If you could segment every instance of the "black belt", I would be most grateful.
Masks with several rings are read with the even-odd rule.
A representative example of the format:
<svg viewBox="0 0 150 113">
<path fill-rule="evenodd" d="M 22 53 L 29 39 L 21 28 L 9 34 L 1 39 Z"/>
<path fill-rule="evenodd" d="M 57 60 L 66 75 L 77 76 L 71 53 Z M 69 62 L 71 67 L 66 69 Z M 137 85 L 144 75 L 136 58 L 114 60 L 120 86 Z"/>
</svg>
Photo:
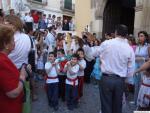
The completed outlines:
<svg viewBox="0 0 150 113">
<path fill-rule="evenodd" d="M 118 75 L 114 74 L 110 74 L 102 73 L 103 76 L 112 77 L 116 77 L 123 78 Z"/>
</svg>

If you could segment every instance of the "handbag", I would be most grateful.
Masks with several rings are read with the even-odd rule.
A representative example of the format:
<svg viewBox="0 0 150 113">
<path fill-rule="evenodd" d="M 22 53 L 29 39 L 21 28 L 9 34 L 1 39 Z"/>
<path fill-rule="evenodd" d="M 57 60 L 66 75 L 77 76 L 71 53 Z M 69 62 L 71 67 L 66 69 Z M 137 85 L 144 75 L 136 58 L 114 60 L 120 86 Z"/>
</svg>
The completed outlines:
<svg viewBox="0 0 150 113">
<path fill-rule="evenodd" d="M 31 49 L 28 55 L 28 62 L 31 66 L 32 67 L 32 71 L 35 72 L 36 68 L 35 63 L 35 52 L 33 44 L 33 42 L 30 36 L 29 36 L 31 44 Z"/>
</svg>

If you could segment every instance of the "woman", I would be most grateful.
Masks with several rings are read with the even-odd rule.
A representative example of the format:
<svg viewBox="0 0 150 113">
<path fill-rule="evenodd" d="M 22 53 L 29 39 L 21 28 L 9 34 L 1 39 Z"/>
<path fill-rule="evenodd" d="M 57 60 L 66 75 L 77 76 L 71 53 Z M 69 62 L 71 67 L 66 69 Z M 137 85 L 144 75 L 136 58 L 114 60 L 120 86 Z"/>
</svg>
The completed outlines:
<svg viewBox="0 0 150 113">
<path fill-rule="evenodd" d="M 9 54 L 9 57 L 14 64 L 16 65 L 17 69 L 20 69 L 23 63 L 28 64 L 28 59 L 29 53 L 31 49 L 31 42 L 29 36 L 27 34 L 23 33 L 23 24 L 20 18 L 14 15 L 9 15 L 4 18 L 4 20 L 5 24 L 9 24 L 12 25 L 14 30 L 15 30 L 14 39 L 15 43 L 15 47 L 13 51 Z M 26 102 L 24 103 L 24 107 L 23 109 L 24 113 L 29 113 L 31 109 L 30 100 L 30 92 L 29 79 L 26 83 L 25 81 L 26 93 Z M 31 76 L 31 75 L 32 74 L 28 75 Z"/>
<path fill-rule="evenodd" d="M 8 56 L 12 50 L 13 50 L 15 46 L 14 39 L 14 32 L 12 27 L 4 25 L 0 25 L 0 65 L 1 63 L 0 68 L 0 112 L 3 113 L 20 113 L 22 112 L 23 98 L 23 86 L 25 79 L 26 73 L 24 67 L 23 65 L 19 74 L 19 72 L 17 68 L 8 57 Z"/>
<path fill-rule="evenodd" d="M 149 56 L 150 56 L 149 51 L 149 46 L 147 40 L 148 40 L 148 36 L 147 32 L 144 31 L 140 31 L 138 34 L 138 44 L 135 51 L 136 62 L 135 60 L 136 64 L 136 69 L 137 69 L 141 66 L 142 66 L 145 61 L 148 60 Z M 134 83 L 135 87 L 134 98 L 135 105 L 137 101 L 137 98 L 139 90 L 141 83 L 141 77 L 142 73 L 137 73 L 135 77 L 134 75 Z"/>
</svg>

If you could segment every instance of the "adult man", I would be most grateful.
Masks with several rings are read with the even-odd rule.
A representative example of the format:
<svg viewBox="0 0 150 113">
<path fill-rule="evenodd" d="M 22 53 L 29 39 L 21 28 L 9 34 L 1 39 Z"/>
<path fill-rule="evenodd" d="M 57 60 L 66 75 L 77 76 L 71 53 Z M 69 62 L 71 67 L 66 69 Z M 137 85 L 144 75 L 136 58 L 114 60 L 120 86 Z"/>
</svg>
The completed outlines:
<svg viewBox="0 0 150 113">
<path fill-rule="evenodd" d="M 46 37 L 45 41 L 48 47 L 50 48 L 48 48 L 48 52 L 50 52 L 50 51 L 54 50 L 55 47 L 56 47 L 56 41 L 55 41 L 56 39 L 55 39 L 55 29 L 54 26 L 51 26 L 48 30 L 49 30 L 49 33 L 47 34 L 47 37 Z M 53 49 L 51 50 L 51 49 Z"/>
<path fill-rule="evenodd" d="M 133 50 L 129 45 L 127 40 L 125 38 L 128 32 L 128 30 L 126 26 L 124 25 L 118 25 L 115 32 L 116 38 L 108 40 L 107 40 L 100 45 L 101 46 L 91 47 L 86 47 L 85 45 L 84 49 L 88 49 L 90 54 L 93 56 L 100 56 L 101 63 L 102 77 L 100 83 L 100 93 L 102 109 L 102 113 L 122 113 L 122 100 L 124 89 L 124 84 L 125 86 L 124 79 L 128 76 L 132 76 L 134 72 L 135 56 Z M 91 38 L 89 37 L 87 38 L 91 40 Z"/>
</svg>

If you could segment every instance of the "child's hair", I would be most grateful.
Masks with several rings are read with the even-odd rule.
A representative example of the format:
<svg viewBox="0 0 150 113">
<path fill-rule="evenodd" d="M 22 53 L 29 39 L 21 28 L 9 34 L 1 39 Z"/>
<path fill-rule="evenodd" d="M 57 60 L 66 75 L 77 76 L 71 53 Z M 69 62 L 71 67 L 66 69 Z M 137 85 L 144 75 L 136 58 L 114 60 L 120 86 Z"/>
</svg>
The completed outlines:
<svg viewBox="0 0 150 113">
<path fill-rule="evenodd" d="M 149 68 L 145 70 L 146 72 L 150 73 L 150 68 Z"/>
<path fill-rule="evenodd" d="M 65 54 L 64 49 L 60 49 L 58 50 L 56 51 L 58 52 L 62 52 L 60 53 Z"/>
<path fill-rule="evenodd" d="M 77 61 L 79 59 L 79 55 L 75 53 L 75 54 L 72 55 L 72 58 L 77 58 Z"/>
<path fill-rule="evenodd" d="M 83 52 L 84 55 L 84 50 L 81 48 L 80 48 L 76 51 L 79 52 L 79 51 Z"/>
<path fill-rule="evenodd" d="M 56 56 L 55 52 L 49 52 L 49 55 L 54 55 L 55 58 Z"/>
</svg>

